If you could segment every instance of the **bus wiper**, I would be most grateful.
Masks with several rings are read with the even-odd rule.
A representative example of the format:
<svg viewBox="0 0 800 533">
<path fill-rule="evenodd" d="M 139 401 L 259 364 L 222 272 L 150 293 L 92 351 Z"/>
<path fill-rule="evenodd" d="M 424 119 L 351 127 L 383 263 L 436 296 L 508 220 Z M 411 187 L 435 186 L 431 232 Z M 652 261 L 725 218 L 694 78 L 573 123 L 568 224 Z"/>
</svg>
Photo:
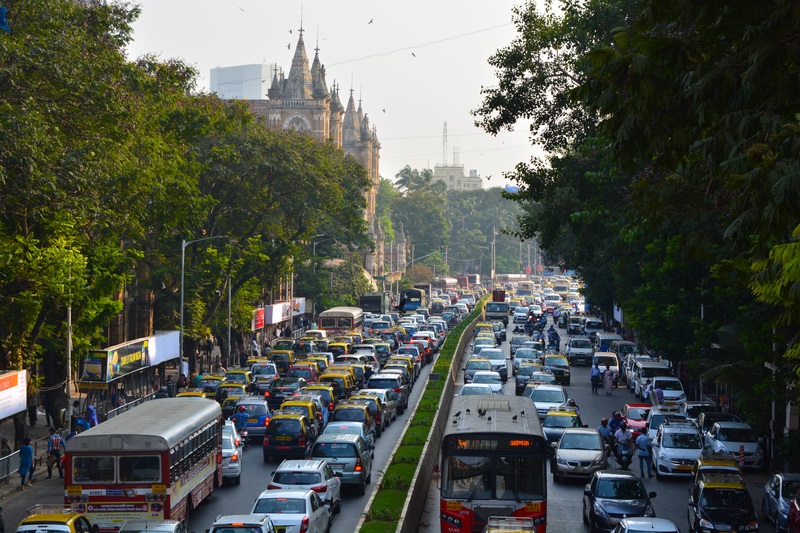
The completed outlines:
<svg viewBox="0 0 800 533">
<path fill-rule="evenodd" d="M 512 494 L 513 494 L 515 498 L 517 503 L 522 503 L 516 488 L 512 488 Z"/>
<path fill-rule="evenodd" d="M 479 484 L 478 482 L 475 487 L 470 493 L 466 501 L 471 502 L 474 498 L 478 489 L 481 485 L 483 480 L 479 480 Z"/>
</svg>

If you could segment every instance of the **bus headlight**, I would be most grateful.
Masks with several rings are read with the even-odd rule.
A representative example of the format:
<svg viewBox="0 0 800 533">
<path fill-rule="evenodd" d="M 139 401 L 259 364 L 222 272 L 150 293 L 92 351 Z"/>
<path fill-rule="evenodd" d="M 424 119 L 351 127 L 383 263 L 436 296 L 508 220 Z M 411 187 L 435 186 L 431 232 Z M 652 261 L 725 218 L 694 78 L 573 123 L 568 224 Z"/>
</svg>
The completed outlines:
<svg viewBox="0 0 800 533">
<path fill-rule="evenodd" d="M 444 521 L 455 526 L 456 527 L 461 528 L 462 526 L 461 520 L 453 516 L 442 513 L 441 517 L 443 521 Z"/>
</svg>

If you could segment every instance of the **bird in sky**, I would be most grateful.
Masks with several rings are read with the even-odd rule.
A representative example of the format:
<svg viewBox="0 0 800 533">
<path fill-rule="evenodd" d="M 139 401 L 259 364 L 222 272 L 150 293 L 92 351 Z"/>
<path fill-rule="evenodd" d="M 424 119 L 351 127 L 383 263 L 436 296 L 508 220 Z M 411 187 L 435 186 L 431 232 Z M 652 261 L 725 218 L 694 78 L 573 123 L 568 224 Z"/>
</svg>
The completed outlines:
<svg viewBox="0 0 800 533">
<path fill-rule="evenodd" d="M 240 5 L 239 7 L 240 11 L 245 12 L 245 11 Z"/>
<path fill-rule="evenodd" d="M 290 49 L 291 48 L 291 44 L 289 44 L 291 43 L 287 44 L 287 49 Z"/>
<path fill-rule="evenodd" d="M 374 19 L 370 19 L 370 22 L 369 20 L 368 24 L 372 24 Z"/>
<path fill-rule="evenodd" d="M 386 112 L 385 108 L 381 110 L 383 111 L 381 112 L 385 113 Z"/>
<path fill-rule="evenodd" d="M 415 53 L 413 52 L 410 54 L 414 57 L 416 57 Z"/>
<path fill-rule="evenodd" d="M 291 30 L 290 28 L 289 33 L 292 34 L 292 29 Z"/>
</svg>

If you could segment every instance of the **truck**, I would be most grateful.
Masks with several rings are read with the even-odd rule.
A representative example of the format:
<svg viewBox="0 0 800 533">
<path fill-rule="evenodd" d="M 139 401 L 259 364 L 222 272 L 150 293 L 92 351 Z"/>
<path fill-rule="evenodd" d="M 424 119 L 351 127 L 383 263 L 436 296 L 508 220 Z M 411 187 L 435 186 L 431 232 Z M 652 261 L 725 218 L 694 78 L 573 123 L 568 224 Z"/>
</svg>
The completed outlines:
<svg viewBox="0 0 800 533">
<path fill-rule="evenodd" d="M 504 301 L 500 302 L 491 301 L 487 303 L 484 310 L 484 316 L 487 321 L 502 321 L 504 325 L 508 326 L 508 320 L 509 304 Z"/>
<path fill-rule="evenodd" d="M 470 287 L 467 276 L 460 276 L 458 277 L 457 278 L 457 284 L 459 288 L 465 289 Z"/>
<path fill-rule="evenodd" d="M 467 277 L 469 286 L 473 286 L 477 284 L 481 284 L 480 275 L 478 274 L 468 274 Z"/>
<path fill-rule="evenodd" d="M 501 289 L 494 289 L 492 293 L 492 301 L 495 302 L 505 302 L 505 297 L 506 295 L 505 290 Z"/>
<path fill-rule="evenodd" d="M 383 292 L 368 292 L 362 294 L 359 298 L 359 306 L 365 313 L 384 314 L 389 313 L 391 309 L 391 303 L 390 294 Z"/>
</svg>

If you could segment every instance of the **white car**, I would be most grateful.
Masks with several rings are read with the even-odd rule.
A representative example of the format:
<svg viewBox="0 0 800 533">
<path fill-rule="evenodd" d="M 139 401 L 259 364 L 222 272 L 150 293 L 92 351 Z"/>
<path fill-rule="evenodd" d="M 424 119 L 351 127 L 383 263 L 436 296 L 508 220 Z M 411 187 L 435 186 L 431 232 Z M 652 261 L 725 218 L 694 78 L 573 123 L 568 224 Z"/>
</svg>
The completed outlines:
<svg viewBox="0 0 800 533">
<path fill-rule="evenodd" d="M 659 428 L 655 439 L 652 443 L 653 469 L 657 478 L 664 476 L 692 476 L 692 466 L 704 450 L 704 440 L 696 424 L 689 420 L 682 421 L 670 420 L 665 420 Z"/>
<path fill-rule="evenodd" d="M 527 313 L 529 308 L 520 306 L 514 310 L 513 317 L 513 323 L 526 323 L 528 319 Z"/>
<path fill-rule="evenodd" d="M 242 469 L 242 456 L 243 458 L 241 443 L 234 429 L 230 432 L 223 432 L 222 447 L 222 474 L 223 480 L 228 479 L 232 479 L 234 484 L 239 485 L 241 481 Z"/>
<path fill-rule="evenodd" d="M 468 395 L 490 395 L 494 394 L 491 385 L 487 384 L 481 384 L 470 383 L 463 385 L 459 395 L 463 396 Z"/>
<path fill-rule="evenodd" d="M 540 317 L 543 315 L 543 311 L 540 305 L 536 304 L 531 304 L 533 305 L 529 305 L 528 310 L 532 313 L 534 317 Z"/>
<path fill-rule="evenodd" d="M 312 490 L 300 491 L 272 491 L 266 490 L 258 497 L 251 512 L 253 514 L 265 514 L 269 516 L 277 530 L 286 533 L 328 533 L 331 521 L 331 514 L 318 494 Z"/>
<path fill-rule="evenodd" d="M 761 468 L 764 464 L 764 455 L 755 431 L 748 424 L 741 422 L 716 422 L 706 436 L 706 442 L 709 446 L 711 451 L 738 455 L 743 448 L 744 454 L 744 468 Z"/>
<path fill-rule="evenodd" d="M 679 378 L 671 376 L 656 376 L 652 378 L 652 386 L 649 400 L 655 405 L 658 403 L 654 393 L 655 389 L 661 388 L 663 395 L 662 411 L 666 406 L 671 406 L 680 411 L 684 410 L 687 398 L 681 382 Z"/>
<path fill-rule="evenodd" d="M 487 384 L 492 388 L 492 392 L 499 395 L 502 391 L 503 384 L 499 373 L 495 371 L 485 371 L 481 370 L 475 372 L 472 378 L 472 384 Z"/>
<path fill-rule="evenodd" d="M 318 460 L 284 460 L 272 474 L 272 479 L 268 485 L 266 490 L 311 490 L 317 493 L 330 510 L 335 514 L 340 512 L 342 499 L 340 478 L 336 476 L 326 461 Z"/>
</svg>

